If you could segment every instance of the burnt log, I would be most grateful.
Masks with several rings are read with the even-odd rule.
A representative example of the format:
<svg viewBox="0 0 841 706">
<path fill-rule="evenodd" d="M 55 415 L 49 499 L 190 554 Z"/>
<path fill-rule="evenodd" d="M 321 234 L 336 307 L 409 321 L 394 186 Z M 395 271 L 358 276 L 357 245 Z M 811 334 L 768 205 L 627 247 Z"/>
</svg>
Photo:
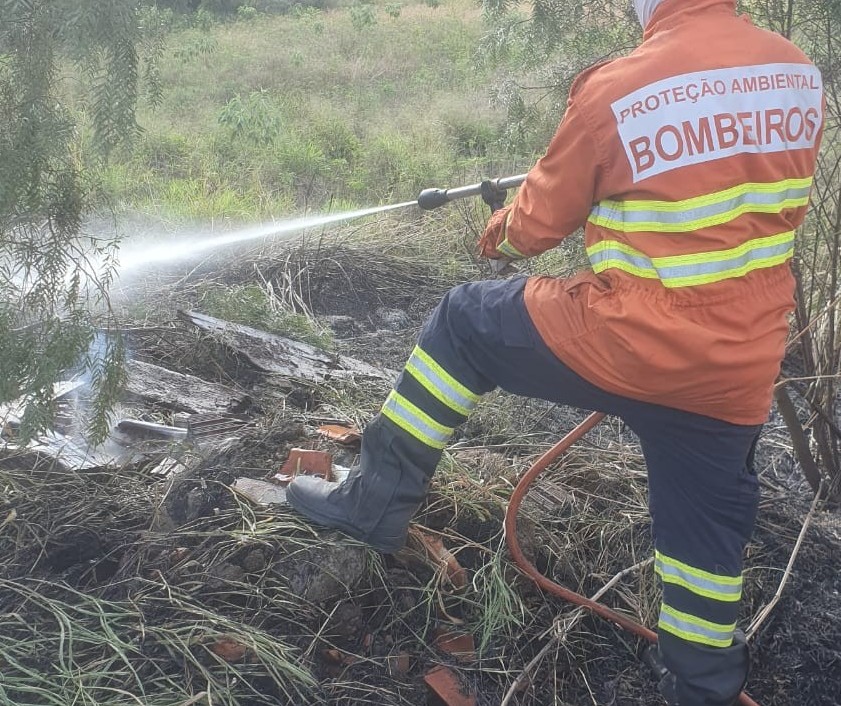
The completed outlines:
<svg viewBox="0 0 841 706">
<path fill-rule="evenodd" d="M 212 335 L 219 343 L 259 371 L 280 376 L 294 382 L 303 382 L 319 384 L 329 380 L 364 378 L 382 380 L 392 383 L 398 374 L 393 370 L 377 368 L 357 359 L 342 355 L 330 353 L 314 346 L 295 340 L 242 325 L 226 321 L 194 311 L 178 311 L 179 317 Z"/>
<path fill-rule="evenodd" d="M 129 397 L 139 398 L 145 403 L 175 411 L 193 413 L 238 413 L 247 410 L 252 402 L 249 396 L 224 385 L 205 381 L 195 376 L 177 372 L 148 363 L 133 360 L 126 363 L 126 379 L 124 390 Z"/>
</svg>

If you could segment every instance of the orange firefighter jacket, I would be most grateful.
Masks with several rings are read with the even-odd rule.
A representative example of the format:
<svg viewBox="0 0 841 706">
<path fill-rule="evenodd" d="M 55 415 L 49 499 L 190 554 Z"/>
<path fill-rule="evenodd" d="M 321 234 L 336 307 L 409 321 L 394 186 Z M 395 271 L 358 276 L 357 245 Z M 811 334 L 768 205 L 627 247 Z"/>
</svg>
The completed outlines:
<svg viewBox="0 0 841 706">
<path fill-rule="evenodd" d="M 479 244 L 485 257 L 530 257 L 552 248 L 582 225 L 590 269 L 566 280 L 547 277 L 530 277 L 525 292 L 527 310 L 544 341 L 563 362 L 591 383 L 613 393 L 745 425 L 766 422 L 787 336 L 794 288 L 790 266 L 796 229 L 802 224 L 809 199 L 823 124 L 823 93 L 820 73 L 792 43 L 735 15 L 735 0 L 665 0 L 656 11 L 639 48 L 626 57 L 591 68 L 574 82 L 564 118 L 545 154 L 532 168 L 511 205 L 493 215 Z"/>
</svg>

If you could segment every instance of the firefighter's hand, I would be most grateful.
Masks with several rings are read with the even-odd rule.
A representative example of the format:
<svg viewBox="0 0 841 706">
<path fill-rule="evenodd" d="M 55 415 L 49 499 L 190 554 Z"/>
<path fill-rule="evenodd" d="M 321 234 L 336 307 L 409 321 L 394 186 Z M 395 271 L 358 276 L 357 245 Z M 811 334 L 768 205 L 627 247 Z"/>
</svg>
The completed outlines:
<svg viewBox="0 0 841 706">
<path fill-rule="evenodd" d="M 500 189 L 494 181 L 486 180 L 480 183 L 480 191 L 483 201 L 491 208 L 492 212 L 496 212 L 504 207 L 507 194 L 506 189 Z"/>
</svg>

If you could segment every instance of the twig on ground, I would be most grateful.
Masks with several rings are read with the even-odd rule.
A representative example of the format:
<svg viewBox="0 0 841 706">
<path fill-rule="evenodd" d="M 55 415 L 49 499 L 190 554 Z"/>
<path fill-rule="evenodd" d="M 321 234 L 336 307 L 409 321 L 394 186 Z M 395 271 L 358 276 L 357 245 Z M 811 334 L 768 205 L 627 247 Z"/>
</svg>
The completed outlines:
<svg viewBox="0 0 841 706">
<path fill-rule="evenodd" d="M 746 635 L 748 642 L 752 639 L 781 598 L 784 589 L 791 575 L 794 563 L 799 552 L 807 531 L 815 514 L 823 499 L 823 489 L 824 483 L 822 479 L 805 519 L 786 568 L 776 592 L 771 600 L 757 615 L 750 624 Z"/>
<path fill-rule="evenodd" d="M 556 644 L 563 639 L 586 612 L 586 608 L 578 607 L 570 615 L 563 619 L 556 618 L 552 626 L 544 635 L 551 631 L 555 633 L 552 638 L 540 651 L 523 669 L 521 673 L 510 686 L 499 706 L 508 706 L 515 693 L 517 693 L 533 670 Z M 590 600 L 597 601 L 626 576 L 645 567 L 653 562 L 653 557 L 620 571 L 592 596 Z"/>
</svg>

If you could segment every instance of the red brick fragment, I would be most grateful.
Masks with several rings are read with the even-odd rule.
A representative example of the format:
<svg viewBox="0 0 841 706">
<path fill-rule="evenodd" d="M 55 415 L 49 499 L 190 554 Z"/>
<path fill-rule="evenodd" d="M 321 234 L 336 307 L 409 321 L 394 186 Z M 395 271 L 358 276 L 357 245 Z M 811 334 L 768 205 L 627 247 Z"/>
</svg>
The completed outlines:
<svg viewBox="0 0 841 706">
<path fill-rule="evenodd" d="M 444 666 L 437 666 L 426 674 L 424 680 L 433 698 L 429 703 L 442 703 L 446 706 L 476 706 L 477 699 L 475 694 L 464 692 L 456 673 Z"/>
<path fill-rule="evenodd" d="M 334 442 L 345 445 L 353 445 L 361 442 L 361 432 L 354 427 L 348 426 L 330 424 L 332 425 L 324 425 L 318 428 L 319 434 Z"/>
<path fill-rule="evenodd" d="M 451 654 L 457 661 L 466 663 L 474 661 L 476 658 L 474 637 L 470 633 L 452 631 L 447 628 L 442 626 L 437 628 L 433 632 L 433 638 L 435 647 L 448 654 Z"/>
<path fill-rule="evenodd" d="M 412 525 L 409 529 L 407 547 L 418 554 L 427 564 L 434 568 L 442 570 L 443 575 L 447 578 L 452 587 L 457 590 L 465 588 L 468 582 L 467 572 L 460 564 L 456 558 L 445 546 L 441 538 L 431 535 Z"/>
<path fill-rule="evenodd" d="M 235 663 L 243 660 L 249 652 L 249 648 L 233 637 L 222 637 L 207 646 L 216 655 L 228 663 Z"/>
<path fill-rule="evenodd" d="M 393 677 L 406 675 L 410 670 L 411 666 L 412 656 L 407 652 L 401 652 L 387 656 L 387 664 L 390 675 Z"/>
<path fill-rule="evenodd" d="M 318 476 L 328 481 L 332 479 L 332 455 L 323 451 L 298 448 L 293 448 L 289 455 L 280 472 L 274 477 L 281 482 L 288 482 L 298 474 Z"/>
</svg>

